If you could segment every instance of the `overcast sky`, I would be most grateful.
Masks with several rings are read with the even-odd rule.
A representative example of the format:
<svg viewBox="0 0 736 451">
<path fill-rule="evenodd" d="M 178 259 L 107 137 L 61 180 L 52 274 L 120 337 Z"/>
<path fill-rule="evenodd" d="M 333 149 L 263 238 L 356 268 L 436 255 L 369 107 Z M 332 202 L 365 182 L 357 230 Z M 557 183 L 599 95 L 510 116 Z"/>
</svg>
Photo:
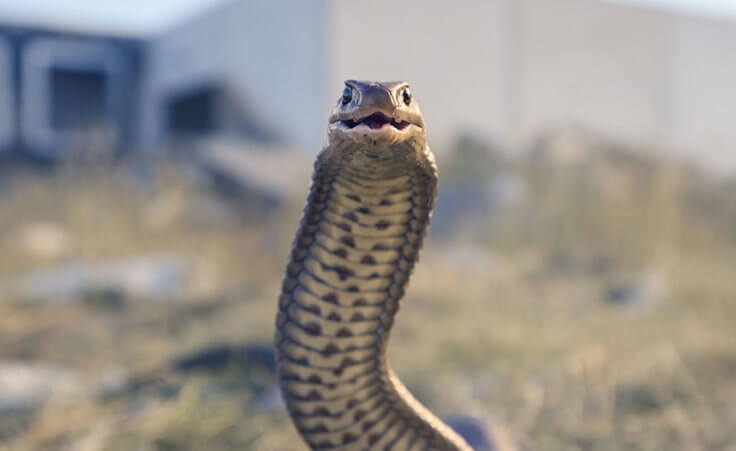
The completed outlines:
<svg viewBox="0 0 736 451">
<path fill-rule="evenodd" d="M 142 34 L 155 33 L 195 15 L 201 11 L 228 0 L 59 0 L 0 0 L 0 21 L 7 19 L 17 22 L 62 26 L 77 27 L 107 30 L 124 34 Z"/>
<path fill-rule="evenodd" d="M 0 0 L 0 21 L 8 20 L 34 24 L 90 28 L 128 34 L 142 34 L 155 33 L 195 15 L 200 11 L 229 0 L 42 0 Z M 619 3 L 642 4 L 673 8 L 687 12 L 695 12 L 703 14 L 736 18 L 736 0 L 608 0 Z"/>
</svg>

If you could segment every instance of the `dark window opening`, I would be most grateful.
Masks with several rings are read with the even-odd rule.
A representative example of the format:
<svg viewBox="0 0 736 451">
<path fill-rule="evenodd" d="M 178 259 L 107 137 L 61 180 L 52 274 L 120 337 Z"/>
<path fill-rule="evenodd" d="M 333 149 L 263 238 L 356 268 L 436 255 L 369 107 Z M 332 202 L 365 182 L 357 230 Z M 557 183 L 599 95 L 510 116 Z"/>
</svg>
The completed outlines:
<svg viewBox="0 0 736 451">
<path fill-rule="evenodd" d="M 170 100 L 167 106 L 168 127 L 170 131 L 175 133 L 196 134 L 206 134 L 215 131 L 217 124 L 217 109 L 218 91 L 211 87 L 201 89 L 177 96 Z"/>
<path fill-rule="evenodd" d="M 51 72 L 51 97 L 52 127 L 56 130 L 73 130 L 86 129 L 107 122 L 106 96 L 107 92 L 107 77 L 103 72 L 92 70 L 74 70 L 54 68 Z"/>
</svg>

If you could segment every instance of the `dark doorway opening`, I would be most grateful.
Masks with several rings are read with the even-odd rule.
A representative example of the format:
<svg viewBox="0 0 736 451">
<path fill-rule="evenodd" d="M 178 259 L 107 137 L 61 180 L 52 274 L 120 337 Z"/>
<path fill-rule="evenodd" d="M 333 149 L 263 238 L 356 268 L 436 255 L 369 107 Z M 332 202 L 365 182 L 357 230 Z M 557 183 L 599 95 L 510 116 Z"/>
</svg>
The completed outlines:
<svg viewBox="0 0 736 451">
<path fill-rule="evenodd" d="M 173 98 L 168 102 L 167 107 L 168 129 L 174 134 L 197 135 L 203 135 L 211 133 L 216 130 L 218 121 L 217 120 L 219 91 L 213 87 L 202 87 L 194 91 L 189 91 Z"/>
<path fill-rule="evenodd" d="M 52 128 L 58 131 L 77 130 L 83 130 L 109 122 L 107 104 L 107 97 L 108 81 L 105 73 L 98 70 L 86 70 L 53 68 L 50 73 L 51 81 L 51 100 Z"/>
</svg>

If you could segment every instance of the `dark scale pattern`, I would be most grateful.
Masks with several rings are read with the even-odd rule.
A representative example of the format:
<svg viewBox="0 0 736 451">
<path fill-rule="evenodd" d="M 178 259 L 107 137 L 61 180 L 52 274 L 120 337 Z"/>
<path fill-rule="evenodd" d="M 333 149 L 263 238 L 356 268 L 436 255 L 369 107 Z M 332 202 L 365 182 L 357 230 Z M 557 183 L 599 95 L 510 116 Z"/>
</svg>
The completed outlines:
<svg viewBox="0 0 736 451">
<path fill-rule="evenodd" d="M 408 395 L 389 372 L 385 355 L 388 333 L 421 246 L 436 193 L 436 171 L 433 165 L 410 165 L 402 175 L 382 174 L 378 171 L 344 167 L 327 149 L 318 158 L 303 218 L 294 241 L 280 296 L 276 338 L 280 382 L 287 407 L 299 430 L 312 449 L 457 449 L 430 423 L 417 418 L 417 406 L 406 401 Z"/>
</svg>

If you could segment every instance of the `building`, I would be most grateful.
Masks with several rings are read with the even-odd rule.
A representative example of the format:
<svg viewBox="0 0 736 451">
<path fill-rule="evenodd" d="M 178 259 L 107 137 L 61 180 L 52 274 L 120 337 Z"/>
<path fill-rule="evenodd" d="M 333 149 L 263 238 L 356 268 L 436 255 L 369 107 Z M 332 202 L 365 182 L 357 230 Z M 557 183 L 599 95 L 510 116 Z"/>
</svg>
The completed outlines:
<svg viewBox="0 0 736 451">
<path fill-rule="evenodd" d="M 113 40 L 101 33 L 88 34 L 72 54 L 100 54 L 96 75 L 85 72 L 90 91 L 108 89 L 76 115 L 105 111 L 104 124 L 116 123 L 121 143 L 140 151 L 154 151 L 175 136 L 194 137 L 223 132 L 265 141 L 281 141 L 315 153 L 324 142 L 326 119 L 345 78 L 410 80 L 428 121 L 431 144 L 440 151 L 461 132 L 487 136 L 498 142 L 516 144 L 552 128 L 574 125 L 632 144 L 644 144 L 690 155 L 714 166 L 736 168 L 736 129 L 730 125 L 736 109 L 736 20 L 688 15 L 664 9 L 643 8 L 600 0 L 458 0 L 451 5 L 441 0 L 373 0 L 370 4 L 332 0 L 228 0 L 142 35 Z M 26 74 L 17 42 L 2 29 L 0 36 L 0 88 L 0 112 L 15 111 L 15 118 L 0 125 L 0 142 L 9 142 L 9 136 L 18 136 L 32 148 L 57 149 L 65 140 L 42 130 L 66 125 L 48 118 L 64 100 L 54 89 L 22 88 L 20 101 L 8 94 Z M 51 87 L 72 82 L 53 65 Z M 71 44 L 46 43 L 47 48 L 71 48 Z M 86 121 L 75 117 L 70 124 Z"/>
<path fill-rule="evenodd" d="M 135 40 L 99 35 L 92 37 L 39 28 L 0 26 L 0 114 L 4 119 L 0 124 L 0 150 L 7 152 L 17 148 L 40 155 L 49 155 L 80 143 L 87 137 L 95 136 L 112 144 L 129 144 L 135 132 L 136 102 L 141 84 L 142 46 Z"/>
<path fill-rule="evenodd" d="M 193 47 L 178 47 L 177 30 L 182 29 L 184 35 L 193 34 L 200 26 L 222 28 L 222 21 L 206 15 L 190 23 L 173 23 L 159 29 L 142 31 L 126 25 L 124 18 L 116 22 L 116 27 L 107 28 L 84 22 L 73 21 L 61 14 L 58 19 L 51 22 L 23 14 L 21 19 L 3 16 L 0 25 L 0 118 L 0 153 L 9 154 L 19 153 L 48 158 L 78 153 L 131 151 L 151 152 L 171 142 L 181 147 L 192 141 L 215 134 L 243 137 L 256 142 L 278 141 L 279 135 L 267 127 L 260 114 L 253 114 L 234 79 L 251 86 L 231 63 L 241 51 L 231 45 L 232 52 L 210 51 L 211 40 L 204 39 Z M 229 37 L 239 42 L 252 36 L 253 32 L 233 27 Z M 195 71 L 197 59 L 205 61 L 203 71 Z M 245 60 L 237 58 L 237 67 Z"/>
<path fill-rule="evenodd" d="M 500 142 L 517 144 L 546 130 L 573 125 L 640 147 L 653 147 L 693 157 L 713 167 L 736 169 L 736 129 L 731 124 L 736 108 L 736 20 L 686 14 L 667 9 L 646 8 L 599 0 L 463 0 L 454 2 L 451 9 L 442 0 L 373 0 L 369 9 L 359 2 L 332 1 L 329 6 L 329 91 L 338 92 L 341 78 L 350 77 L 373 78 L 404 78 L 411 81 L 426 118 L 432 143 L 439 149 L 460 130 L 491 137 Z"/>
</svg>

